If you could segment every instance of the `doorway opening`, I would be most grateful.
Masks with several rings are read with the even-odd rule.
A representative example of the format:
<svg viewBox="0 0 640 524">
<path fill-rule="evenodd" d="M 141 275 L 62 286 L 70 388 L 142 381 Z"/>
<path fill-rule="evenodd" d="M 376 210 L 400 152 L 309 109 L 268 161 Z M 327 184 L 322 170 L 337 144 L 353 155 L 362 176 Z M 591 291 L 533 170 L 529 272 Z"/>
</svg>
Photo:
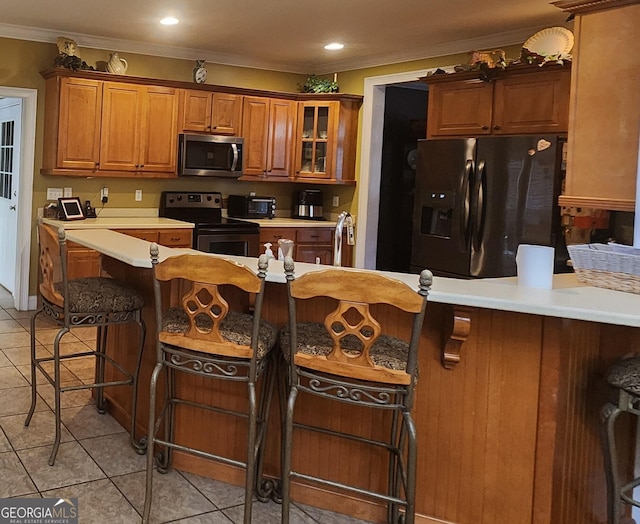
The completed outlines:
<svg viewBox="0 0 640 524">
<path fill-rule="evenodd" d="M 0 167 L 0 181 L 2 185 L 0 203 L 4 226 L 3 235 L 3 255 L 0 259 L 0 273 L 7 276 L 6 287 L 12 293 L 13 304 L 3 302 L 3 305 L 11 305 L 19 310 L 35 309 L 35 297 L 29 298 L 29 277 L 31 242 L 32 206 L 34 168 L 37 89 L 4 87 L 0 85 L 0 106 L 6 109 L 5 115 L 0 123 L 0 127 L 4 130 L 2 146 L 4 162 Z M 9 116 L 9 111 L 19 107 L 18 112 Z M 4 235 L 8 235 L 10 242 Z"/>
<path fill-rule="evenodd" d="M 377 269 L 378 243 L 378 234 L 380 218 L 382 163 L 384 140 L 385 104 L 387 87 L 418 87 L 419 79 L 437 68 L 428 69 L 366 78 L 364 84 L 363 118 L 360 175 L 358 185 L 357 240 L 355 254 L 355 267 Z M 438 68 L 448 73 L 454 71 L 454 65 Z"/>
</svg>

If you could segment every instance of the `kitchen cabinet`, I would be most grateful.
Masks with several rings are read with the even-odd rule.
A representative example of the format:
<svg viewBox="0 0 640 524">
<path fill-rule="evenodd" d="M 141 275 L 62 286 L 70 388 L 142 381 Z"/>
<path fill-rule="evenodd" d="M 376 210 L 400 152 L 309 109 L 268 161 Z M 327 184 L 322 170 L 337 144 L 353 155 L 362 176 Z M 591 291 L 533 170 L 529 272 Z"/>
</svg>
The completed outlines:
<svg viewBox="0 0 640 524">
<path fill-rule="evenodd" d="M 97 276 L 101 275 L 101 253 L 72 242 L 67 242 L 67 270 L 69 279 Z M 192 229 L 176 228 L 178 229 L 166 229 L 124 229 L 114 230 L 117 232 L 169 247 L 178 248 L 192 248 Z"/>
<path fill-rule="evenodd" d="M 96 170 L 100 159 L 100 132 L 102 105 L 102 82 L 83 78 L 69 78 L 56 76 L 46 79 L 45 104 L 45 134 L 43 146 L 43 170 L 50 171 L 62 169 Z"/>
<path fill-rule="evenodd" d="M 574 30 L 576 39 L 573 51 L 572 84 L 568 140 L 567 170 L 564 191 L 558 200 L 561 206 L 624 211 L 634 211 L 638 170 L 638 152 L 640 140 L 640 83 L 638 23 L 640 19 L 640 4 L 622 1 L 606 0 L 597 3 L 584 1 L 565 0 L 552 3 L 575 15 Z"/>
<path fill-rule="evenodd" d="M 100 276 L 101 272 L 101 254 L 98 252 L 71 242 L 67 242 L 67 271 L 68 279 L 72 279 L 89 277 Z"/>
<path fill-rule="evenodd" d="M 319 263 L 326 265 L 333 265 L 335 225 L 325 227 L 260 227 L 260 240 L 261 246 L 268 242 L 272 244 L 273 255 L 277 256 L 278 240 L 287 239 L 294 241 L 294 249 L 293 260 L 299 262 L 316 263 L 319 258 Z M 342 266 L 352 266 L 352 246 L 345 244 L 347 239 L 343 238 L 342 251 Z"/>
<path fill-rule="evenodd" d="M 197 132 L 228 135 L 241 135 L 242 96 L 237 94 L 213 92 L 198 90 L 183 90 L 181 127 L 184 132 Z"/>
<path fill-rule="evenodd" d="M 477 73 L 465 73 L 432 76 L 424 79 L 429 85 L 429 99 L 427 121 L 427 138 L 443 138 L 465 136 L 502 135 L 537 133 L 567 133 L 570 81 L 570 68 L 566 66 L 528 66 L 524 65 L 498 72 L 492 81 L 484 81 L 477 78 Z"/>
<path fill-rule="evenodd" d="M 245 97 L 243 105 L 243 134 L 244 138 L 243 157 L 243 180 L 252 177 L 260 177 L 264 179 L 288 179 L 291 174 L 292 166 L 293 136 L 296 113 L 296 101 L 263 97 Z"/>
<path fill-rule="evenodd" d="M 42 72 L 46 82 L 42 175 L 87 176 L 177 178 L 178 135 L 182 132 L 205 133 L 243 136 L 245 140 L 243 153 L 244 173 L 240 180 L 261 180 L 325 184 L 355 184 L 358 113 L 363 99 L 361 95 L 339 94 L 286 93 L 222 86 L 202 85 L 195 89 L 187 82 L 118 75 L 95 71 L 73 71 L 63 67 Z"/>
<path fill-rule="evenodd" d="M 341 99 L 325 100 L 307 100 L 298 102 L 298 118 L 296 142 L 295 176 L 297 181 L 335 183 L 355 183 L 355 157 L 358 104 L 348 99 Z"/>
<path fill-rule="evenodd" d="M 100 170 L 109 171 L 133 171 L 143 176 L 149 172 L 156 173 L 163 172 L 176 173 L 177 141 L 177 131 L 175 125 L 178 109 L 178 93 L 175 88 L 156 86 L 144 86 L 132 84 L 105 82 L 103 90 L 103 102 L 100 155 Z"/>
</svg>

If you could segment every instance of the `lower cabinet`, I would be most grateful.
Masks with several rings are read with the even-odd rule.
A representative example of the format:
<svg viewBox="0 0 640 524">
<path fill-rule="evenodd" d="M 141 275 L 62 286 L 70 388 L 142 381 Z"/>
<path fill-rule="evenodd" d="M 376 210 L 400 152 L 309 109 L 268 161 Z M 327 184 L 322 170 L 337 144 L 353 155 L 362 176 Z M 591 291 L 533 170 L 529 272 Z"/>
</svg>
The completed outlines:
<svg viewBox="0 0 640 524">
<path fill-rule="evenodd" d="M 325 265 L 333 265 L 334 247 L 334 235 L 335 227 L 262 227 L 260 233 L 260 244 L 271 243 L 273 252 L 277 257 L 278 239 L 288 239 L 294 241 L 294 251 L 293 258 L 295 262 L 318 263 Z M 352 246 L 347 246 L 343 238 L 342 251 L 342 266 L 352 266 Z"/>
<path fill-rule="evenodd" d="M 67 242 L 67 271 L 69 279 L 100 276 L 101 274 L 101 254 L 98 252 L 79 245 L 72 242 Z M 188 248 L 192 247 L 192 229 L 122 229 L 115 231 L 151 242 L 156 242 L 161 245 L 168 247 L 183 248 Z"/>
</svg>

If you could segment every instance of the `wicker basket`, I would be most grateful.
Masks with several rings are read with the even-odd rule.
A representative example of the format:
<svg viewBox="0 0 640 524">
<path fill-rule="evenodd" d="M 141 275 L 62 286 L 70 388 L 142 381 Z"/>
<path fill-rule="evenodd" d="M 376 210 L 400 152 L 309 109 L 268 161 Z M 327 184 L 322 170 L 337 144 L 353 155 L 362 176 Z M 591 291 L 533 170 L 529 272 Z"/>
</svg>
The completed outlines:
<svg viewBox="0 0 640 524">
<path fill-rule="evenodd" d="M 592 286 L 640 294 L 640 250 L 628 246 L 605 244 L 588 244 L 584 245 L 571 245 L 567 246 L 577 278 L 581 282 Z"/>
</svg>

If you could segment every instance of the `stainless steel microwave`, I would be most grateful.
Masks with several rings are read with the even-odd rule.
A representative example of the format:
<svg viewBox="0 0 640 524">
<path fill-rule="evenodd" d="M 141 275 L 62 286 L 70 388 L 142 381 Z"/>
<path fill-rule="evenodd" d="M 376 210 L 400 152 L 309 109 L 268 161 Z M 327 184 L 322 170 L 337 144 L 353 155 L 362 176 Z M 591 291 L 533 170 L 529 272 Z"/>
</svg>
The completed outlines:
<svg viewBox="0 0 640 524">
<path fill-rule="evenodd" d="M 178 168 L 178 176 L 238 177 L 242 174 L 243 166 L 243 138 L 214 135 L 180 134 L 179 139 Z"/>
</svg>

